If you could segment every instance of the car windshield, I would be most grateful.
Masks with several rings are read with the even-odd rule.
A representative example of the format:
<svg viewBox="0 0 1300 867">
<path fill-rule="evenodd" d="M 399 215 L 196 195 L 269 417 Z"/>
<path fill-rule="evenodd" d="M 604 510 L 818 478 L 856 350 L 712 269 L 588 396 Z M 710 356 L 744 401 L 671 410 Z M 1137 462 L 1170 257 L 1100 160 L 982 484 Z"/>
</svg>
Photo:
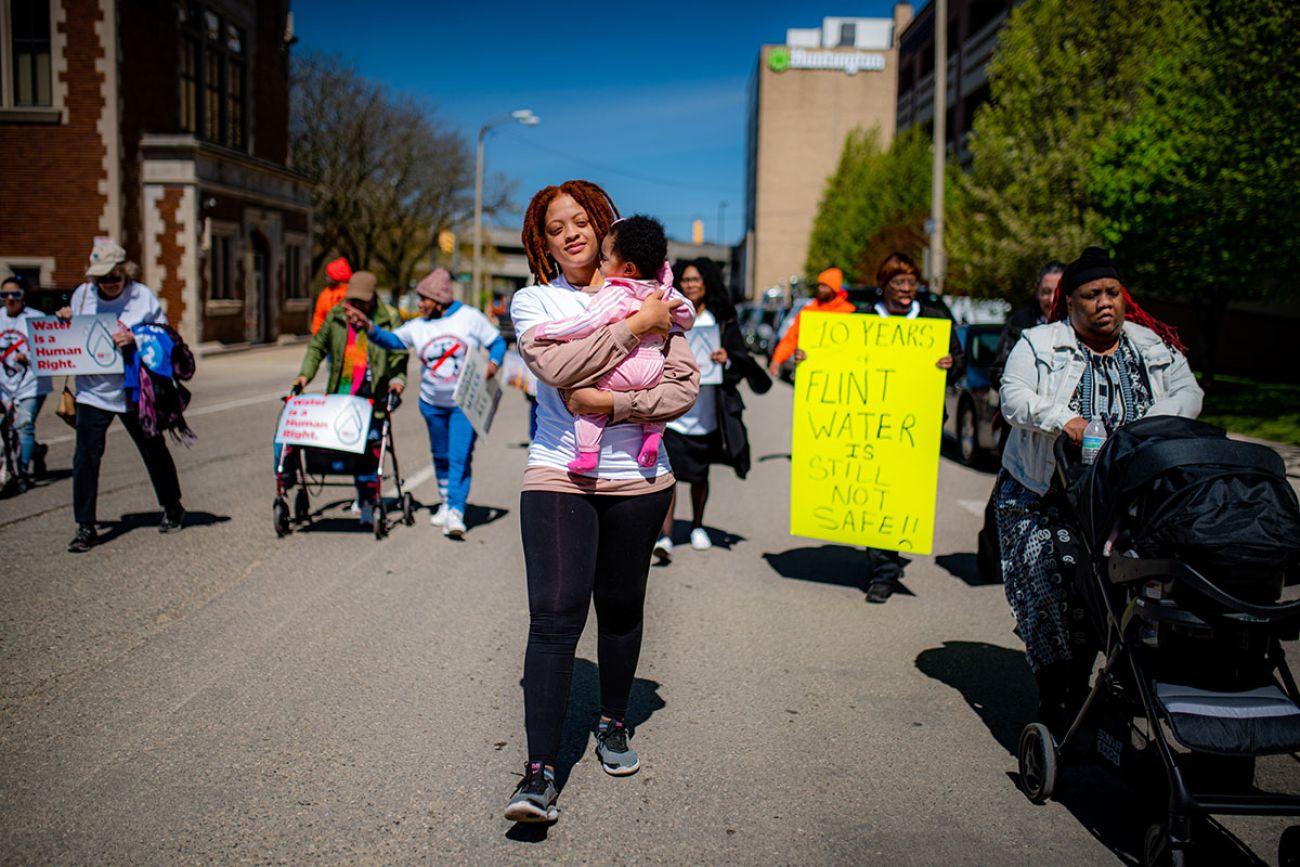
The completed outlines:
<svg viewBox="0 0 1300 867">
<path fill-rule="evenodd" d="M 980 329 L 972 332 L 968 337 L 966 350 L 968 363 L 977 366 L 988 366 L 996 360 L 996 353 L 1001 331 Z"/>
</svg>

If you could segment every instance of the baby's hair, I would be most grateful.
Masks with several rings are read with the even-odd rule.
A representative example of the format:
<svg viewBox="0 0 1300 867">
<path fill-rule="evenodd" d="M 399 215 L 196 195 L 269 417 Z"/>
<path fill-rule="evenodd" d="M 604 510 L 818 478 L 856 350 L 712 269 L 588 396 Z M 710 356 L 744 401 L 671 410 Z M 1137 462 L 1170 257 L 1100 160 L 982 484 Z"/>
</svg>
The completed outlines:
<svg viewBox="0 0 1300 867">
<path fill-rule="evenodd" d="M 642 279 L 650 279 L 657 275 L 667 256 L 667 242 L 662 224 L 656 219 L 643 215 L 634 215 L 615 222 L 610 229 L 612 251 L 623 261 L 634 265 L 638 272 L 635 276 Z"/>
<path fill-rule="evenodd" d="M 560 195 L 569 195 L 586 213 L 594 229 L 598 246 L 614 220 L 618 217 L 618 212 L 608 194 L 597 184 L 584 180 L 569 180 L 558 186 L 547 186 L 537 192 L 531 200 L 526 213 L 522 233 L 522 240 L 531 271 L 543 284 L 548 284 L 559 274 L 559 269 L 549 255 L 545 232 L 546 212 L 552 201 Z"/>
</svg>

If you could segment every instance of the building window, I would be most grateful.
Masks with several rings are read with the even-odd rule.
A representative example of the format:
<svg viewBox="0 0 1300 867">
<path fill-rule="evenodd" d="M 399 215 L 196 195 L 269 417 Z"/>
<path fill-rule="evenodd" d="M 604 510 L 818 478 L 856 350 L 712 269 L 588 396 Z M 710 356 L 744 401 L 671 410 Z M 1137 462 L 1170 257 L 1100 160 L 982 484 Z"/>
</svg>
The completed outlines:
<svg viewBox="0 0 1300 867">
<path fill-rule="evenodd" d="M 209 258 L 209 300 L 229 300 L 235 298 L 234 287 L 234 276 L 232 272 L 232 237 L 223 235 L 213 235 Z"/>
<path fill-rule="evenodd" d="M 246 147 L 247 91 L 247 48 L 244 28 L 197 3 L 181 2 L 179 16 L 181 50 L 179 76 L 178 124 L 181 130 L 192 133 L 201 138 L 241 150 Z"/>
<path fill-rule="evenodd" d="M 304 298 L 309 297 L 303 266 L 303 247 L 296 245 L 290 245 L 285 248 L 285 297 L 289 299 Z"/>
<path fill-rule="evenodd" d="M 20 107 L 52 107 L 51 19 L 48 0 L 9 0 L 10 17 L 8 29 L 11 35 L 9 49 L 12 60 L 12 105 Z"/>
<path fill-rule="evenodd" d="M 837 47 L 854 47 L 856 44 L 856 22 L 840 23 L 839 41 Z"/>
</svg>

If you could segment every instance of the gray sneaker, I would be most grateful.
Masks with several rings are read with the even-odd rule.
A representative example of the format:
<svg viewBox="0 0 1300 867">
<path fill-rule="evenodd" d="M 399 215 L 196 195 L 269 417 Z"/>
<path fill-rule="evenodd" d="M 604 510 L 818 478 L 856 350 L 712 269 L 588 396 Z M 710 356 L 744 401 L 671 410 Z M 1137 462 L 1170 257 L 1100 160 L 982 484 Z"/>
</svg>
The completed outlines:
<svg viewBox="0 0 1300 867">
<path fill-rule="evenodd" d="M 541 762 L 531 762 L 526 765 L 524 778 L 518 786 L 505 811 L 506 820 L 524 823 L 539 823 L 556 821 L 558 817 L 558 809 L 556 803 L 558 795 L 552 771 L 546 769 Z"/>
<path fill-rule="evenodd" d="M 628 743 L 628 732 L 622 720 L 601 720 L 596 735 L 596 754 L 605 772 L 611 775 L 620 776 L 635 774 L 640 768 L 638 756 Z"/>
</svg>

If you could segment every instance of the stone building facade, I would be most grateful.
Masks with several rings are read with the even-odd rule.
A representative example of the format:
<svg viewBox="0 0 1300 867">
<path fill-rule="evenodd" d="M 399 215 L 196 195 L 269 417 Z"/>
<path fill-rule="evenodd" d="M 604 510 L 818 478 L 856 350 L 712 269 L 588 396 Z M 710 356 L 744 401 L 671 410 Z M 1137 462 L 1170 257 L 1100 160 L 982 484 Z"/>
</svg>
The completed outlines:
<svg viewBox="0 0 1300 867">
<path fill-rule="evenodd" d="M 171 321 L 192 344 L 253 344 L 307 331 L 310 305 L 311 180 L 289 168 L 289 55 L 293 39 L 289 0 L 0 0 L 0 67 L 6 69 L 0 87 L 0 273 L 21 272 L 42 288 L 36 297 L 51 305 L 82 281 L 89 251 L 96 237 L 115 238 L 140 267 L 140 279 L 157 292 Z"/>
<path fill-rule="evenodd" d="M 897 36 L 912 19 L 912 7 L 906 3 L 896 4 L 892 18 L 826 18 L 820 28 L 789 29 L 785 44 L 762 46 L 750 91 L 746 189 L 747 208 L 743 260 L 745 294 L 759 298 L 768 287 L 780 286 L 788 291 L 791 278 L 802 276 L 811 230 L 827 179 L 839 163 L 847 134 L 855 128 L 879 130 L 882 147 L 894 138 L 898 72 Z"/>
</svg>

